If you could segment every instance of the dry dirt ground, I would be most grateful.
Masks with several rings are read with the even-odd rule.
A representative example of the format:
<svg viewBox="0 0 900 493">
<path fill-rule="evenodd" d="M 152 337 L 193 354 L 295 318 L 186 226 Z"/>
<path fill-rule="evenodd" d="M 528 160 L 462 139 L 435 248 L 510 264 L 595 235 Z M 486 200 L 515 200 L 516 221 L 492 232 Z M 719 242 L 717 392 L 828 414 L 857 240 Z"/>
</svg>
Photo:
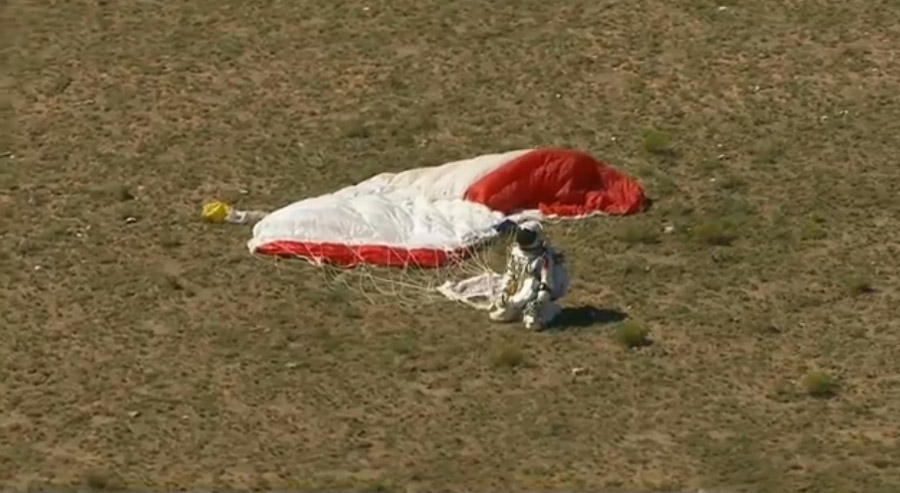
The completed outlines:
<svg viewBox="0 0 900 493">
<path fill-rule="evenodd" d="M 93 488 L 376 488 L 396 490 L 631 489 L 883 493 L 900 491 L 900 294 L 898 290 L 900 82 L 900 3 L 894 0 L 621 1 L 255 0 L 58 1 L 10 0 L 3 3 L 2 137 L 0 154 L 0 485 L 13 488 L 83 485 Z M 387 171 L 529 146 L 566 146 L 588 151 L 640 179 L 656 203 L 645 213 L 625 218 L 602 218 L 555 230 L 554 241 L 568 252 L 575 279 L 567 330 L 535 334 L 489 325 L 482 313 L 447 302 L 410 303 L 354 288 L 322 284 L 322 269 L 252 258 L 246 250 L 248 227 L 215 227 L 198 221 L 201 201 L 219 197 L 249 208 L 273 208 Z M 644 329 L 652 344 L 625 345 Z"/>
</svg>

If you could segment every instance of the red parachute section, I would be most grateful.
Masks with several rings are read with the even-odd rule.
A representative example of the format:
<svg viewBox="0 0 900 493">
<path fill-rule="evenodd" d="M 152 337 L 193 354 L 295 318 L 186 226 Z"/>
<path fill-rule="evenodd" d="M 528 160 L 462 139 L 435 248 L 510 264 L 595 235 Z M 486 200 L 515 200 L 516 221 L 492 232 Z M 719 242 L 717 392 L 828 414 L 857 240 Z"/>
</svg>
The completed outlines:
<svg viewBox="0 0 900 493">
<path fill-rule="evenodd" d="M 565 149 L 538 149 L 511 161 L 471 185 L 465 193 L 465 199 L 483 204 L 494 210 L 509 214 L 522 210 L 539 209 L 542 214 L 550 216 L 579 217 L 597 213 L 624 215 L 640 212 L 645 204 L 645 195 L 639 183 L 603 162 L 583 152 Z"/>
<path fill-rule="evenodd" d="M 325 243 L 282 241 L 276 241 L 265 244 L 256 251 L 260 254 L 286 258 L 299 257 L 319 259 L 324 263 L 345 267 L 368 264 L 389 267 L 437 268 L 453 262 L 465 259 L 471 252 L 471 247 L 463 247 L 450 251 L 438 249 L 421 248 L 411 249 L 381 245 L 346 245 L 334 243 Z"/>
</svg>

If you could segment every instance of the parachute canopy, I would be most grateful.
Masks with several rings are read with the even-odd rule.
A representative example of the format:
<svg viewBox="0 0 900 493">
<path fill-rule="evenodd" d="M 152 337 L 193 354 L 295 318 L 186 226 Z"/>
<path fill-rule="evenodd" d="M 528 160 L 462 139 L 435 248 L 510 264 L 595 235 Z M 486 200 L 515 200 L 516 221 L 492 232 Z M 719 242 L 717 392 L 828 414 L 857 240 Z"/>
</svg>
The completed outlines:
<svg viewBox="0 0 900 493">
<path fill-rule="evenodd" d="M 564 149 L 528 149 L 480 156 L 436 166 L 416 168 L 397 173 L 383 173 L 329 194 L 301 200 L 268 214 L 255 224 L 248 246 L 253 254 L 304 258 L 312 262 L 350 266 L 362 264 L 435 268 L 465 257 L 475 247 L 496 237 L 504 226 L 523 218 L 581 218 L 599 214 L 624 215 L 641 211 L 645 198 L 641 186 L 633 179 L 585 153 Z"/>
</svg>

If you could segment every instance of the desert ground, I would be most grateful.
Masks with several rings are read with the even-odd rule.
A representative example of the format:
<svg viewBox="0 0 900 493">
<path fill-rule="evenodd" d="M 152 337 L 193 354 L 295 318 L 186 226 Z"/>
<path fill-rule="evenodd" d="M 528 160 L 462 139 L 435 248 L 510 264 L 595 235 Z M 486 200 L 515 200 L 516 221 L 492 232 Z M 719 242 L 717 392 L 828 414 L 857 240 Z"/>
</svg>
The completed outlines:
<svg viewBox="0 0 900 493">
<path fill-rule="evenodd" d="M 473 1 L 89 0 L 81 2 L 11 0 L 3 3 L 2 138 L 0 147 L 0 488 L 148 488 L 361 489 L 393 491 L 566 489 L 755 492 L 887 493 L 900 491 L 900 244 L 900 3 L 892 0 Z M 566 252 L 574 281 L 565 305 L 570 323 L 540 334 L 489 323 L 485 314 L 460 304 L 334 280 L 344 273 L 299 262 L 256 258 L 247 251 L 250 226 L 205 224 L 198 216 L 203 201 L 221 199 L 246 209 L 272 209 L 376 175 L 494 152 L 544 146 L 582 149 L 640 180 L 654 204 L 643 213 L 548 226 L 552 242 Z"/>
</svg>

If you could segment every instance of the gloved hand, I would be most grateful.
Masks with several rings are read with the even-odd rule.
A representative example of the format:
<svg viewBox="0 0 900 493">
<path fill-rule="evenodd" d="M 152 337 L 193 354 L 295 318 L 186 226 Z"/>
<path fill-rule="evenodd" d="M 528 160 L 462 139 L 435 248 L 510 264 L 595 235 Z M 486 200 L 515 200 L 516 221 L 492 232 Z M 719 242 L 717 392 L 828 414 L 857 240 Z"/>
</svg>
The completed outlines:
<svg viewBox="0 0 900 493">
<path fill-rule="evenodd" d="M 545 304 L 550 302 L 552 297 L 549 289 L 541 288 L 536 297 L 536 302 L 539 304 Z"/>
<path fill-rule="evenodd" d="M 503 294 L 498 296 L 493 302 L 489 310 L 489 318 L 492 320 L 502 322 L 509 321 L 511 315 L 515 313 L 510 310 L 508 295 Z"/>
<path fill-rule="evenodd" d="M 494 298 L 489 310 L 505 309 L 508 303 L 508 293 L 503 292 Z"/>
</svg>

